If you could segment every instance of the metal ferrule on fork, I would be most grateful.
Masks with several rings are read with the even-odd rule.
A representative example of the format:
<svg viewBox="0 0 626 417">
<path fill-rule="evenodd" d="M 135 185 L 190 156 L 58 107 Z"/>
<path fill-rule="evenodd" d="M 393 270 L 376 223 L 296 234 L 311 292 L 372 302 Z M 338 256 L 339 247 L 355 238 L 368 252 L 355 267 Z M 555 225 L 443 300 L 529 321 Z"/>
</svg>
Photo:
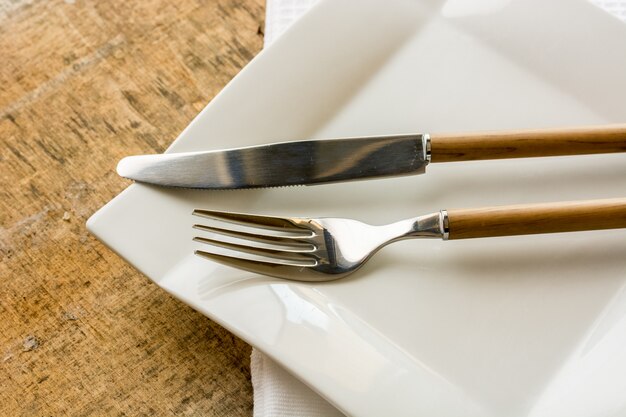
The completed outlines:
<svg viewBox="0 0 626 417">
<path fill-rule="evenodd" d="M 449 219 L 447 210 L 442 210 L 439 212 L 440 222 L 440 229 L 442 233 L 442 239 L 444 240 L 448 240 L 449 238 Z"/>
<path fill-rule="evenodd" d="M 441 210 L 441 211 L 418 217 L 414 222 L 412 228 L 413 230 L 406 237 L 432 238 L 440 238 L 444 240 L 447 240 L 449 236 L 449 225 L 448 214 L 446 210 Z"/>
</svg>

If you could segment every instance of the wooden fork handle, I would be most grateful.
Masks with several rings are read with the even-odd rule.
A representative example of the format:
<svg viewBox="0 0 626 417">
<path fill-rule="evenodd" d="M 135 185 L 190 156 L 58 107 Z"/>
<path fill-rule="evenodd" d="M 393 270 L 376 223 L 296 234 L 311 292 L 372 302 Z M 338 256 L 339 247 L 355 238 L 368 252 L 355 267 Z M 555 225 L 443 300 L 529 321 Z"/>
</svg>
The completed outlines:
<svg viewBox="0 0 626 417">
<path fill-rule="evenodd" d="M 533 157 L 626 152 L 626 124 L 560 129 L 501 131 L 480 133 L 456 134 L 430 134 L 431 162 L 447 162 L 477 160 Z"/>
<path fill-rule="evenodd" d="M 447 210 L 448 220 L 448 239 L 459 239 L 533 234 L 566 232 L 622 228 L 626 228 L 626 198 L 613 199 L 522 205 L 491 207 L 476 209 L 463 209 Z"/>
</svg>

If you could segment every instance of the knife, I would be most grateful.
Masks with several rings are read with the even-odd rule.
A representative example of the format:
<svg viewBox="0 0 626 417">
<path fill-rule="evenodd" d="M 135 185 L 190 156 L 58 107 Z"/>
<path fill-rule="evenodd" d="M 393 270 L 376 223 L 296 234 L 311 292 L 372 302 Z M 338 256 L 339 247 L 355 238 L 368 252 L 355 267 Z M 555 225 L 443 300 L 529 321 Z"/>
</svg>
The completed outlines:
<svg viewBox="0 0 626 417">
<path fill-rule="evenodd" d="M 626 152 L 626 124 L 571 128 L 488 132 L 463 134 L 417 134 L 294 141 L 223 150 L 131 156 L 122 159 L 116 169 L 120 176 L 140 182 L 166 186 L 211 189 L 237 189 L 300 185 L 309 185 L 375 178 L 422 174 L 429 163 L 515 158 Z"/>
</svg>

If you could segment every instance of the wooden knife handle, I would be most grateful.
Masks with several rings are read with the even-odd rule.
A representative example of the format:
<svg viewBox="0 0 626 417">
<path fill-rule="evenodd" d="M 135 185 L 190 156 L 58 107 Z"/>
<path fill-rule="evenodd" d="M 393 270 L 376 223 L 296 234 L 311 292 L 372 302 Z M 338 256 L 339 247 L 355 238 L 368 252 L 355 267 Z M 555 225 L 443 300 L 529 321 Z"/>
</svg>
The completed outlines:
<svg viewBox="0 0 626 417">
<path fill-rule="evenodd" d="M 534 157 L 626 152 L 626 124 L 559 129 L 506 131 L 460 134 L 431 134 L 431 162 L 447 162 L 477 160 Z"/>
<path fill-rule="evenodd" d="M 536 234 L 608 229 L 621 228 L 626 228 L 626 198 L 613 199 L 522 205 L 491 207 L 476 209 L 463 209 L 447 210 L 448 218 L 448 239 L 458 239 Z"/>
</svg>

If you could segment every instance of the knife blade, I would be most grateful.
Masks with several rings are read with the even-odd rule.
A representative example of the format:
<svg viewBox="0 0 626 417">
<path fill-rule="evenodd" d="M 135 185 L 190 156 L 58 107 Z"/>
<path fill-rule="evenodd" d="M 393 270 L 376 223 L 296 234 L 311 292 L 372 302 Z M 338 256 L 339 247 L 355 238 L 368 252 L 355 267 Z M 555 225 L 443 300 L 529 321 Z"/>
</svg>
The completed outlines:
<svg viewBox="0 0 626 417">
<path fill-rule="evenodd" d="M 116 169 L 120 176 L 140 182 L 172 187 L 216 189 L 237 189 L 329 183 L 370 178 L 408 175 L 424 173 L 428 160 L 428 135 L 419 134 L 296 141 L 214 151 L 210 151 L 131 156 L 122 159 Z"/>
</svg>

